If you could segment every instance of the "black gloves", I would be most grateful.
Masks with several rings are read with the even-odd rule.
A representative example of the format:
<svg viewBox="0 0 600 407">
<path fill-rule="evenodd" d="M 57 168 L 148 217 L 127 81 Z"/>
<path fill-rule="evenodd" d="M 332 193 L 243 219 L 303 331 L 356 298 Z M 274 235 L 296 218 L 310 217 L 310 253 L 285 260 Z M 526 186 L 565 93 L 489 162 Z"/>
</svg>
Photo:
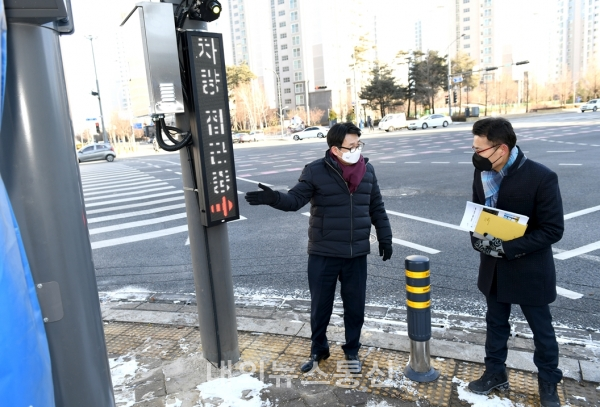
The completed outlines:
<svg viewBox="0 0 600 407">
<path fill-rule="evenodd" d="M 477 239 L 474 245 L 475 249 L 479 251 L 484 254 L 494 257 L 500 258 L 504 256 L 503 242 L 502 240 L 491 235 L 486 233 L 484 234 L 485 240 Z"/>
<path fill-rule="evenodd" d="M 269 205 L 274 204 L 277 200 L 277 193 L 270 188 L 260 183 L 259 182 L 258 187 L 264 191 L 253 191 L 246 193 L 245 198 L 247 202 L 251 205 Z"/>
<path fill-rule="evenodd" d="M 380 242 L 379 245 L 379 255 L 383 256 L 382 260 L 385 261 L 390 259 L 393 253 L 392 243 L 384 243 Z"/>
</svg>

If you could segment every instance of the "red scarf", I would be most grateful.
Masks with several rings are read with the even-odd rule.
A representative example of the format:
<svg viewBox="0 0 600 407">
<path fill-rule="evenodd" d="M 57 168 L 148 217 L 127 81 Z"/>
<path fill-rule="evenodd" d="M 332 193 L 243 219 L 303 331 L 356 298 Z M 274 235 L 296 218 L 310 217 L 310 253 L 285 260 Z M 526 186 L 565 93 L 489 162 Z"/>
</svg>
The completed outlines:
<svg viewBox="0 0 600 407">
<path fill-rule="evenodd" d="M 366 164 L 363 156 L 361 155 L 358 162 L 354 164 L 350 165 L 346 165 L 340 161 L 338 157 L 330 150 L 330 155 L 339 165 L 342 171 L 342 177 L 346 182 L 349 190 L 351 194 L 355 192 L 363 178 L 366 171 Z"/>
</svg>

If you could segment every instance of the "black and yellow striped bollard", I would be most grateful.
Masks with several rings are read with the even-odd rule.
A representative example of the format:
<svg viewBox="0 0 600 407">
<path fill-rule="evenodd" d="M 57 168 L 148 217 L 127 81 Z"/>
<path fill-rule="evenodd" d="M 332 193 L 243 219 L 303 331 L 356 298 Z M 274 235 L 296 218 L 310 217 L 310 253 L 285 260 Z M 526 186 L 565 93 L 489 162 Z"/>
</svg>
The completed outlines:
<svg viewBox="0 0 600 407">
<path fill-rule="evenodd" d="M 405 259 L 406 277 L 407 328 L 410 341 L 410 360 L 404 372 L 409 379 L 418 382 L 428 382 L 436 380 L 440 375 L 439 371 L 432 368 L 430 364 L 431 315 L 430 268 L 430 263 L 427 257 L 413 254 Z"/>
</svg>

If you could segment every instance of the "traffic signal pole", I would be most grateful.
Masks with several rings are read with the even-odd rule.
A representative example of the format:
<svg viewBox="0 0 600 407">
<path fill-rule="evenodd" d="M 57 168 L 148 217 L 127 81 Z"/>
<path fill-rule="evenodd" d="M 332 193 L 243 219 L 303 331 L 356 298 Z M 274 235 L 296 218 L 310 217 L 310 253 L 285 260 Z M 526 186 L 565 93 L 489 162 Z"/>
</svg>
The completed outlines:
<svg viewBox="0 0 600 407">
<path fill-rule="evenodd" d="M 230 257 L 227 222 L 208 227 L 203 225 L 202 218 L 206 216 L 206 210 L 200 202 L 200 192 L 207 186 L 202 184 L 208 181 L 208 176 L 203 177 L 201 171 L 202 155 L 200 150 L 202 143 L 200 136 L 192 125 L 192 145 L 180 150 L 181 168 L 187 217 L 190 246 L 197 304 L 199 325 L 204 359 L 217 364 L 230 361 L 235 364 L 240 358 L 237 331 L 237 326 Z M 192 106 L 188 102 L 185 106 L 185 113 L 175 115 L 176 127 L 187 131 L 194 122 L 201 120 L 195 114 Z M 207 22 L 188 19 L 183 26 L 183 30 L 207 31 Z M 180 50 L 180 59 L 185 60 L 184 50 Z M 179 1 L 176 0 L 171 2 L 178 5 Z M 232 129 L 225 129 L 229 134 Z M 223 87 L 223 92 L 228 88 Z"/>
<path fill-rule="evenodd" d="M 22 237 L 25 250 L 40 301 L 50 353 L 56 406 L 67 407 L 115 407 L 89 235 L 87 230 L 85 209 L 68 103 L 58 32 L 38 23 L 14 22 L 8 14 L 6 91 L 0 135 L 0 173 L 5 184 Z"/>
</svg>

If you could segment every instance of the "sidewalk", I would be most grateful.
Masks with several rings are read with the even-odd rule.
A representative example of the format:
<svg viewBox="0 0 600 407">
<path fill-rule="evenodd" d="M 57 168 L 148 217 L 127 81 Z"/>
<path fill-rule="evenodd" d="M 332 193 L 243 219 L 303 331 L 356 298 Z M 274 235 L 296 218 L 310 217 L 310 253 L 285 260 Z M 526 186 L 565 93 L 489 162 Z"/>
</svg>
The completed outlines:
<svg viewBox="0 0 600 407">
<path fill-rule="evenodd" d="M 364 369 L 360 376 L 345 372 L 340 344 L 344 341 L 341 304 L 336 304 L 328 332 L 332 355 L 312 373 L 302 375 L 298 368 L 307 358 L 310 348 L 309 301 L 297 299 L 236 297 L 238 333 L 241 361 L 219 370 L 202 358 L 202 346 L 197 324 L 197 311 L 193 295 L 156 293 L 100 293 L 103 320 L 117 406 L 151 407 L 238 406 L 361 406 L 376 407 L 399 406 L 538 406 L 537 377 L 532 360 L 533 343 L 526 323 L 514 322 L 508 362 L 511 390 L 505 393 L 493 392 L 488 396 L 477 396 L 465 389 L 467 383 L 483 374 L 485 322 L 479 318 L 448 314 L 432 314 L 431 364 L 442 373 L 440 378 L 430 383 L 413 383 L 402 374 L 409 359 L 409 340 L 406 332 L 405 309 L 368 306 L 361 340 L 363 344 L 360 354 Z M 600 352 L 600 333 L 596 330 L 576 330 L 557 327 L 561 353 L 560 366 L 566 377 L 559 386 L 561 404 L 575 406 L 600 406 L 600 363 L 597 357 Z"/>
</svg>

